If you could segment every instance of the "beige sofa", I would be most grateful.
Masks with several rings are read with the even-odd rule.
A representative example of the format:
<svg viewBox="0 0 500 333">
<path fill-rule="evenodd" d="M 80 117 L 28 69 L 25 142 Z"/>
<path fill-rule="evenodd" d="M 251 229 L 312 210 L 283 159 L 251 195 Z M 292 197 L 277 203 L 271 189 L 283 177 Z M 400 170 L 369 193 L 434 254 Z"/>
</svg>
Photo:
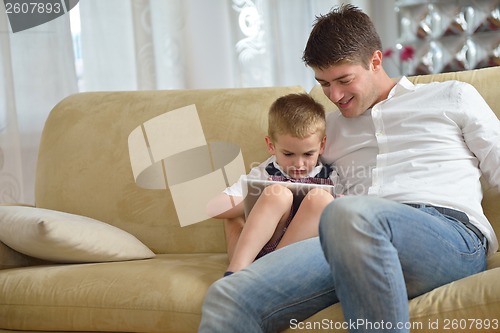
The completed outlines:
<svg viewBox="0 0 500 333">
<path fill-rule="evenodd" d="M 270 88 L 203 90 L 82 93 L 71 96 L 60 102 L 51 112 L 43 132 L 36 174 L 36 208 L 28 208 L 32 219 L 47 213 L 45 209 L 71 213 L 68 223 L 76 223 L 63 236 L 84 247 L 81 251 L 99 252 L 107 247 L 124 246 L 119 252 L 83 259 L 76 263 L 54 263 L 32 257 L 47 252 L 60 260 L 70 260 L 73 252 L 52 247 L 52 240 L 44 239 L 42 245 L 35 249 L 23 231 L 17 231 L 18 224 L 10 224 L 12 236 L 4 242 L 27 251 L 31 256 L 23 255 L 0 242 L 0 332 L 22 331 L 105 332 L 196 332 L 200 319 L 200 309 L 207 287 L 222 275 L 227 265 L 225 232 L 222 221 L 209 220 L 181 228 L 169 190 L 141 188 L 135 183 L 129 157 L 128 136 L 136 128 L 148 120 L 167 111 L 191 104 L 196 105 L 207 142 L 218 141 L 234 143 L 240 147 L 246 168 L 267 156 L 263 138 L 265 133 L 267 108 L 277 97 L 288 93 L 304 91 L 301 87 L 275 87 Z M 450 332 L 500 332 L 500 318 L 500 253 L 489 258 L 487 271 L 441 287 L 410 301 L 411 319 L 423 327 L 413 331 L 430 332 L 444 331 L 447 324 Z M 500 116 L 500 97 L 498 93 L 500 67 L 481 70 L 412 78 L 418 83 L 433 80 L 458 79 L 472 83 L 481 93 L 496 113 Z M 341 307 L 337 304 L 316 314 L 298 329 L 292 328 L 287 331 L 331 331 L 342 318 Z M 500 236 L 500 196 L 496 190 L 485 188 L 484 210 Z M 93 231 L 103 222 L 136 237 L 130 240 L 115 230 Z M 19 208 L 21 219 L 27 219 L 22 206 L 0 207 L 0 212 Z M 89 223 L 71 221 L 80 215 L 102 222 Z M 312 94 L 331 106 L 318 89 L 313 89 Z M 62 229 L 66 224 L 57 224 L 55 229 Z M 148 247 L 156 254 L 148 253 Z M 122 252 L 131 255 L 121 257 Z"/>
</svg>

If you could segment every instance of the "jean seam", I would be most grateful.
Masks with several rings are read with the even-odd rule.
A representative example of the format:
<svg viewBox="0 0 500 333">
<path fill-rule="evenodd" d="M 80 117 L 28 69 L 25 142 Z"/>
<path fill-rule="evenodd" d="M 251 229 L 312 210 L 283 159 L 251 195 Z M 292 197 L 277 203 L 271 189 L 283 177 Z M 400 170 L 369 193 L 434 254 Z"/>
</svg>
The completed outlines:
<svg viewBox="0 0 500 333">
<path fill-rule="evenodd" d="M 387 233 L 389 233 L 389 238 L 388 238 L 390 243 L 393 244 L 393 232 L 390 223 L 379 223 L 382 232 Z M 390 288 L 390 292 L 392 296 L 392 300 L 397 298 L 397 293 L 395 292 L 397 289 L 393 280 L 394 279 L 388 279 Z M 390 278 L 391 276 L 390 271 L 392 270 L 387 268 L 387 265 L 383 265 L 383 271 L 386 278 Z M 379 221 L 385 220 L 387 218 L 387 214 L 380 213 L 374 216 Z M 389 311 L 393 312 L 393 318 L 397 318 L 397 311 L 394 307 Z M 376 226 L 373 224 L 367 224 L 373 228 Z"/>
</svg>

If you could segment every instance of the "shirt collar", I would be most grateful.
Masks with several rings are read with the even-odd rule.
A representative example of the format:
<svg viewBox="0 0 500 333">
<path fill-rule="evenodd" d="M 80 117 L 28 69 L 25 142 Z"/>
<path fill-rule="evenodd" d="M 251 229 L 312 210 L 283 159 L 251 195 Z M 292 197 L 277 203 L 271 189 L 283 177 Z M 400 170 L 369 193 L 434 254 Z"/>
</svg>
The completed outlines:
<svg viewBox="0 0 500 333">
<path fill-rule="evenodd" d="M 323 166 L 323 164 L 318 159 L 318 162 L 316 166 L 308 173 L 307 177 L 313 177 L 318 174 L 321 170 Z M 288 178 L 293 178 L 286 173 L 276 161 L 275 155 L 273 155 L 273 160 L 272 160 L 274 167 L 278 169 L 284 176 Z"/>
<path fill-rule="evenodd" d="M 404 94 L 408 92 L 414 91 L 417 87 L 411 82 L 410 82 L 406 76 L 402 76 L 391 90 L 388 95 L 388 99 L 393 97 L 396 96 Z"/>
</svg>

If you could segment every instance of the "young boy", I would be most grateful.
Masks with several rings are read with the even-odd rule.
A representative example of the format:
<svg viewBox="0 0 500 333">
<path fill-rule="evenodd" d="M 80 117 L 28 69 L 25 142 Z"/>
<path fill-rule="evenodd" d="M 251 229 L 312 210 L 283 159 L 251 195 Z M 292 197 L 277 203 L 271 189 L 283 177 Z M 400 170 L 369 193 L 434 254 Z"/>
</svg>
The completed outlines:
<svg viewBox="0 0 500 333">
<path fill-rule="evenodd" d="M 265 139 L 268 150 L 272 156 L 255 168 L 245 177 L 257 179 L 325 184 L 335 185 L 337 181 L 337 174 L 330 165 L 323 165 L 318 158 L 323 152 L 326 139 L 325 132 L 325 112 L 323 106 L 306 94 L 291 94 L 278 98 L 269 110 L 268 135 Z M 298 241 L 317 236 L 318 232 L 319 217 L 325 206 L 333 200 L 333 196 L 328 192 L 318 188 L 307 193 L 300 205 L 294 204 L 294 196 L 288 188 L 279 184 L 274 184 L 265 188 L 249 214 L 235 249 L 225 276 L 229 275 L 244 268 L 257 259 L 279 248 Z M 232 218 L 243 215 L 243 193 L 241 179 L 209 203 L 208 208 L 209 214 L 217 218 Z"/>
</svg>

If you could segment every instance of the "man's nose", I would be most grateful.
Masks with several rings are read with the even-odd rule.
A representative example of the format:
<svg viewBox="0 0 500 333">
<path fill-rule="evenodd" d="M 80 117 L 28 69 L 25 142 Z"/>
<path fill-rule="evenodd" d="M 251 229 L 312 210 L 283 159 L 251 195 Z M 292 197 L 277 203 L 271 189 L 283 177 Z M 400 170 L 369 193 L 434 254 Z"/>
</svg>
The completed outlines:
<svg viewBox="0 0 500 333">
<path fill-rule="evenodd" d="M 332 85 L 327 88 L 327 96 L 332 102 L 337 103 L 342 99 L 343 95 L 342 90 L 337 87 L 335 87 Z"/>
</svg>

